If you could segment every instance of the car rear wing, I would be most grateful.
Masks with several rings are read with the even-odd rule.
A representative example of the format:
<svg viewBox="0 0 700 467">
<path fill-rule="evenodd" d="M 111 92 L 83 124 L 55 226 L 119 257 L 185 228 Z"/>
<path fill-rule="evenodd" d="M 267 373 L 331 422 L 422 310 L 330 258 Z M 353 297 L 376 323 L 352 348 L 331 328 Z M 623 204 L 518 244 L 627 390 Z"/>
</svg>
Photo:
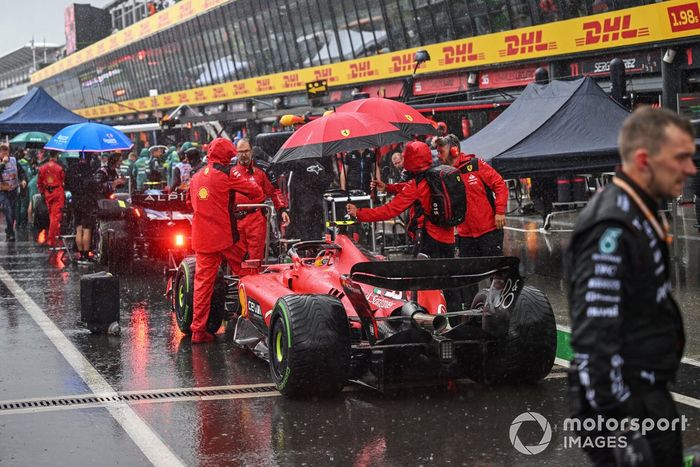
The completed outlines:
<svg viewBox="0 0 700 467">
<path fill-rule="evenodd" d="M 134 206 L 146 209 L 150 209 L 156 211 L 172 211 L 189 212 L 192 210 L 186 205 L 186 192 L 173 192 L 169 193 L 156 193 L 152 194 L 142 193 L 134 193 L 131 197 L 131 204 Z"/>
<path fill-rule="evenodd" d="M 515 257 L 475 257 L 469 258 L 366 262 L 354 264 L 349 275 L 340 277 L 343 289 L 358 315 L 370 344 L 374 345 L 379 337 L 377 324 L 374 313 L 358 283 L 395 291 L 416 290 L 442 290 L 461 287 L 477 283 L 483 279 L 491 279 L 491 283 L 481 304 L 482 330 L 494 336 L 499 336 L 507 332 L 511 308 L 517 301 L 523 285 L 519 272 L 519 259 Z"/>
<path fill-rule="evenodd" d="M 387 261 L 357 263 L 351 268 L 350 277 L 354 281 L 385 289 L 398 291 L 415 290 L 441 290 L 461 287 L 477 283 L 483 279 L 489 278 L 499 273 L 515 281 L 519 279 L 519 259 L 515 257 L 473 257 L 471 258 L 433 259 L 423 260 Z"/>
</svg>

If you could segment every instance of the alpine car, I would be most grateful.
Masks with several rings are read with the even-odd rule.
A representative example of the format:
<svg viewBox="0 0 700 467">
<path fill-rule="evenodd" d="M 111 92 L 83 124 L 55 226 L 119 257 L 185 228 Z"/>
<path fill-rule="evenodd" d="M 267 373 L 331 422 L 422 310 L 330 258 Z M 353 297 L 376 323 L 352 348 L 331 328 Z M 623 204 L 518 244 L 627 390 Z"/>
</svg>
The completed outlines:
<svg viewBox="0 0 700 467">
<path fill-rule="evenodd" d="M 288 396 L 330 395 L 338 392 L 351 380 L 382 390 L 390 383 L 419 378 L 466 377 L 485 383 L 526 383 L 541 380 L 550 372 L 554 362 L 556 346 L 556 331 L 554 315 L 548 299 L 541 291 L 524 285 L 518 271 L 519 261 L 516 257 L 465 258 L 388 261 L 373 255 L 342 234 L 333 241 L 310 241 L 293 244 L 288 253 L 292 262 L 262 266 L 257 262 L 244 262 L 245 275 L 217 279 L 208 326 L 209 332 L 216 332 L 225 316 L 227 289 L 233 311 L 227 328 L 236 343 L 269 362 L 271 375 L 279 391 Z M 181 264 L 175 277 L 173 303 L 179 328 L 187 334 L 192 318 L 192 296 L 194 280 L 194 258 L 188 257 Z M 491 278 L 491 285 L 476 296 L 470 310 L 447 313 L 443 289 L 460 287 Z"/>
<path fill-rule="evenodd" d="M 146 257 L 159 260 L 167 260 L 173 251 L 188 251 L 191 232 L 191 212 L 186 205 L 186 194 L 178 192 L 168 193 L 152 190 L 145 193 L 117 194 L 114 199 L 98 200 L 97 224 L 94 239 L 97 258 L 100 263 L 118 267 L 130 266 L 134 257 Z"/>
</svg>

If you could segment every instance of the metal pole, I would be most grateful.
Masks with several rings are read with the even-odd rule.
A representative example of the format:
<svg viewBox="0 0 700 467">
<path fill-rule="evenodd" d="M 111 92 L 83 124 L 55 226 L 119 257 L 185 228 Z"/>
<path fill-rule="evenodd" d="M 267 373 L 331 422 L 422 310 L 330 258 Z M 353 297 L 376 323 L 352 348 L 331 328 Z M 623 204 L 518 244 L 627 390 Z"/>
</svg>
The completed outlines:
<svg viewBox="0 0 700 467">
<path fill-rule="evenodd" d="M 679 236 L 678 209 L 678 200 L 674 198 L 672 201 L 672 227 L 673 231 L 672 254 L 673 259 L 676 263 L 679 258 L 679 252 L 678 248 Z"/>
</svg>

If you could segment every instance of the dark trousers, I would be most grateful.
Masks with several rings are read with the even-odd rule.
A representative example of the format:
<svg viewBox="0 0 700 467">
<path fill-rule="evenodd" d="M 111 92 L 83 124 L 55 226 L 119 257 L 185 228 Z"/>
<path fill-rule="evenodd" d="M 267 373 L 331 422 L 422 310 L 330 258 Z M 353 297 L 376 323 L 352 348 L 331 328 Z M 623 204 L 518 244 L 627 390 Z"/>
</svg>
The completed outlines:
<svg viewBox="0 0 700 467">
<path fill-rule="evenodd" d="M 420 240 L 420 252 L 427 255 L 432 258 L 455 258 L 455 245 L 440 242 L 429 236 L 426 232 L 422 232 L 422 237 Z"/>
<path fill-rule="evenodd" d="M 6 226 L 5 234 L 14 237 L 15 206 L 17 201 L 17 193 L 16 189 L 11 191 L 0 191 L 0 208 L 5 216 Z"/>
<path fill-rule="evenodd" d="M 503 256 L 503 241 L 504 233 L 502 229 L 496 229 L 477 237 L 458 237 L 459 257 Z M 458 289 L 460 296 L 459 300 L 467 308 L 471 308 L 472 302 L 479 290 L 478 284 L 473 284 Z"/>
<path fill-rule="evenodd" d="M 504 233 L 502 229 L 496 229 L 477 237 L 458 237 L 459 257 L 472 257 L 495 256 L 503 256 L 503 243 Z"/>
<path fill-rule="evenodd" d="M 626 404 L 630 407 L 634 407 L 634 413 L 623 414 L 632 418 L 638 418 L 641 423 L 645 419 L 656 420 L 663 419 L 671 422 L 680 418 L 675 404 L 669 391 L 665 385 L 652 386 L 644 384 L 632 388 L 632 393 Z M 647 432 L 644 436 L 649 446 L 653 460 L 655 466 L 679 467 L 683 465 L 682 431 L 683 425 L 680 419 L 675 425 L 677 429 L 662 431 L 656 429 Z M 616 466 L 615 453 L 614 447 L 591 447 L 591 442 L 584 450 L 593 464 L 597 466 Z M 577 434 L 582 438 L 586 436 L 595 437 L 618 437 L 620 433 L 600 432 L 596 431 L 590 432 L 584 431 Z M 583 419 L 587 417 L 596 418 L 599 412 L 588 410 L 582 414 Z"/>
<path fill-rule="evenodd" d="M 28 189 L 20 190 L 20 191 L 17 197 L 16 206 L 16 223 L 17 227 L 26 227 L 28 222 L 28 214 L 29 198 Z"/>
<path fill-rule="evenodd" d="M 422 237 L 420 240 L 420 253 L 426 254 L 431 258 L 455 258 L 455 245 L 439 242 L 431 237 L 425 232 L 421 232 Z M 445 289 L 443 291 L 448 311 L 457 310 L 459 309 L 460 296 L 459 289 Z"/>
</svg>

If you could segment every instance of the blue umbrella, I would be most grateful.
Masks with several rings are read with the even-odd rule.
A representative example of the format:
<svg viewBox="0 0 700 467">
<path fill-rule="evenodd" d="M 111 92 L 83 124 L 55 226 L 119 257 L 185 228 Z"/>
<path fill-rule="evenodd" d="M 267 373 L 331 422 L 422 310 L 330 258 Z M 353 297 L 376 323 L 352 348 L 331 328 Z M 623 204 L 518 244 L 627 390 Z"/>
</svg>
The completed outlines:
<svg viewBox="0 0 700 467">
<path fill-rule="evenodd" d="M 110 126 L 92 122 L 87 122 L 68 126 L 57 132 L 43 148 L 47 149 L 61 151 L 100 152 L 104 152 L 128 150 L 132 148 L 133 144 L 125 134 L 118 130 Z"/>
</svg>

